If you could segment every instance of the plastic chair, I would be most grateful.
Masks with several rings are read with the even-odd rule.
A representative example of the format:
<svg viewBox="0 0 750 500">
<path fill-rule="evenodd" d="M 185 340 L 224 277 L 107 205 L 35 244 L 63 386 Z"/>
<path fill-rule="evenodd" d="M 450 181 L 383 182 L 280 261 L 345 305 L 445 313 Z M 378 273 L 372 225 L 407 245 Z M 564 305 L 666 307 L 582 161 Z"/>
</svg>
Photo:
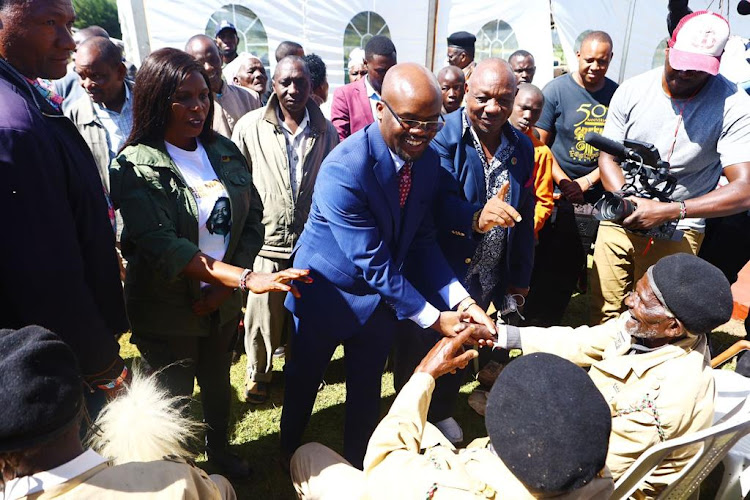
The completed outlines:
<svg viewBox="0 0 750 500">
<path fill-rule="evenodd" d="M 750 490 L 750 437 L 745 437 L 735 444 L 729 451 L 723 460 L 724 472 L 716 498 L 720 500 L 734 500 L 745 497 Z M 739 404 L 745 402 L 750 394 L 750 379 L 730 370 L 718 370 L 714 372 L 716 391 L 714 423 L 720 421 L 725 415 Z M 750 412 L 750 405 L 746 405 L 742 411 L 746 413 Z"/>
<path fill-rule="evenodd" d="M 701 443 L 701 449 L 683 469 L 680 478 L 669 485 L 659 494 L 658 499 L 680 500 L 697 497 L 701 483 L 721 460 L 722 461 L 732 447 L 744 436 L 750 432 L 750 412 L 743 411 L 747 398 L 734 408 L 731 412 L 710 428 L 685 436 L 665 441 L 646 450 L 620 478 L 616 483 L 612 498 L 621 499 L 630 497 L 647 476 L 671 453 L 684 447 Z"/>
</svg>

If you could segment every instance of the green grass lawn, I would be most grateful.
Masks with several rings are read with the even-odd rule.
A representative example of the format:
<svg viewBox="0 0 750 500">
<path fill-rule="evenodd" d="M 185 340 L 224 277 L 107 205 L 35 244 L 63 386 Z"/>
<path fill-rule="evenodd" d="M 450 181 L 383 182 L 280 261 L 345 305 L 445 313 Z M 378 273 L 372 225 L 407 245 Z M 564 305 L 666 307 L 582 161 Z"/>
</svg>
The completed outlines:
<svg viewBox="0 0 750 500">
<path fill-rule="evenodd" d="M 283 359 L 274 359 L 271 397 L 265 404 L 257 406 L 247 404 L 243 401 L 245 360 L 244 354 L 231 368 L 231 380 L 234 391 L 231 408 L 231 418 L 234 425 L 230 440 L 234 451 L 248 460 L 255 471 L 251 480 L 233 482 L 239 499 L 279 499 L 284 500 L 296 498 L 290 479 L 278 464 L 279 428 L 284 387 L 283 372 Z M 343 444 L 344 404 L 345 397 L 343 349 L 339 346 L 324 377 L 326 384 L 318 395 L 311 421 L 303 438 L 307 441 L 319 441 L 342 454 Z M 462 388 L 455 417 L 463 429 L 466 444 L 475 438 L 486 435 L 482 418 L 469 407 L 467 401 L 469 394 L 479 384 L 471 378 Z M 576 327 L 587 322 L 588 314 L 588 296 L 576 294 L 573 298 L 562 323 Z M 714 340 L 723 350 L 745 333 L 741 322 L 730 322 L 714 334 Z M 392 373 L 386 372 L 383 376 L 381 399 L 381 414 L 385 414 L 394 398 Z M 132 360 L 140 356 L 126 334 L 121 340 L 121 353 L 125 359 Z M 198 464 L 210 473 L 219 472 L 205 462 L 205 456 L 199 456 Z M 196 404 L 196 415 L 200 415 L 199 404 Z"/>
</svg>

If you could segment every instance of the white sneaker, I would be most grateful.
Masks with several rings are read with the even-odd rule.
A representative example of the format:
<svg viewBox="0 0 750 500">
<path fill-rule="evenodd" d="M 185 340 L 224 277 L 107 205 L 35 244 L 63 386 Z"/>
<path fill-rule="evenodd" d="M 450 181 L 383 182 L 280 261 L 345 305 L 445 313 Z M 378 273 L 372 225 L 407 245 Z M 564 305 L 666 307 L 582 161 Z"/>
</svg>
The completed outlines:
<svg viewBox="0 0 750 500">
<path fill-rule="evenodd" d="M 434 424 L 451 443 L 456 444 L 463 442 L 463 432 L 461 428 L 454 418 L 450 417 Z"/>
</svg>

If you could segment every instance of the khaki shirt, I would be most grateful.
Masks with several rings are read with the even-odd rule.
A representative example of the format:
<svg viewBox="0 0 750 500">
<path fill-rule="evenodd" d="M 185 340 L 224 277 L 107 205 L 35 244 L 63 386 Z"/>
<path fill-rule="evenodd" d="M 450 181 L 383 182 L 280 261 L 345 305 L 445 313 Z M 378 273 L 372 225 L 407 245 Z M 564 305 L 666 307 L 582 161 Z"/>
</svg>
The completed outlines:
<svg viewBox="0 0 750 500">
<path fill-rule="evenodd" d="M 623 327 L 629 316 L 628 312 L 599 326 L 574 328 L 562 327 L 539 328 L 533 327 L 520 328 L 521 347 L 524 353 L 541 352 L 553 353 L 589 369 L 590 376 L 610 406 L 613 418 L 607 465 L 615 478 L 620 477 L 646 449 L 661 442 L 708 428 L 712 424 L 715 389 L 705 335 L 691 335 L 650 352 L 627 355 L 634 341 Z M 643 496 L 652 497 L 678 476 L 681 470 L 698 451 L 697 447 L 669 455 L 661 466 L 654 471 L 640 491 Z"/>
<path fill-rule="evenodd" d="M 385 418 L 379 424 L 370 440 L 364 462 L 364 471 L 366 475 L 366 498 L 377 499 L 411 499 L 420 498 L 443 499 L 471 499 L 486 498 L 531 499 L 535 498 L 511 472 L 490 448 L 488 438 L 476 440 L 463 450 L 457 450 L 442 436 L 438 430 L 425 421 L 435 383 L 430 375 L 416 372 L 402 389 Z M 582 489 L 554 498 L 565 499 L 608 499 L 613 491 L 613 481 L 606 468 L 600 475 Z"/>
<path fill-rule="evenodd" d="M 233 130 L 235 125 L 239 119 L 249 112 L 261 107 L 261 103 L 255 93 L 238 86 L 229 85 L 224 81 L 220 94 L 215 95 L 214 102 L 214 111 L 212 127 L 214 131 L 226 137 L 231 139 Z"/>
<path fill-rule="evenodd" d="M 221 476 L 213 475 L 209 477 L 203 470 L 180 459 L 166 459 L 150 462 L 133 462 L 115 466 L 105 463 L 85 471 L 69 480 L 40 492 L 21 497 L 30 500 L 58 499 L 71 500 L 105 500 L 126 498 L 141 499 L 229 500 L 236 500 L 236 495 L 230 483 Z"/>
</svg>

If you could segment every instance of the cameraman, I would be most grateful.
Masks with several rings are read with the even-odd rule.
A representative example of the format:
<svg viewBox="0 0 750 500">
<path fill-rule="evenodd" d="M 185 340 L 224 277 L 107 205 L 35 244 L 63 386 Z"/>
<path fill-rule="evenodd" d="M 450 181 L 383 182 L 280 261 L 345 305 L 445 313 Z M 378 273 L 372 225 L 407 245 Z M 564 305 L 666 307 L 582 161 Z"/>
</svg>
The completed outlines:
<svg viewBox="0 0 750 500">
<path fill-rule="evenodd" d="M 697 253 L 702 242 L 706 218 L 734 214 L 750 208 L 750 97 L 718 73 L 720 58 L 729 35 L 729 22 L 717 14 L 701 11 L 686 16 L 674 32 L 667 48 L 664 68 L 652 70 L 624 82 L 613 96 L 603 135 L 618 142 L 628 139 L 651 143 L 656 146 L 662 159 L 671 165 L 670 172 L 676 179 L 676 186 L 667 203 L 634 196 L 629 197 L 636 205 L 635 211 L 620 223 L 601 222 L 594 251 L 592 322 L 597 323 L 616 317 L 625 310 L 624 298 L 647 268 L 664 256 L 680 252 Z M 598 160 L 604 189 L 614 192 L 623 188 L 625 181 L 622 168 L 613 156 L 602 151 Z M 625 230 L 651 229 L 673 220 L 679 220 L 672 239 L 654 239 Z M 714 190 L 722 172 L 730 182 L 724 187 Z M 643 187 L 636 181 L 636 189 Z"/>
</svg>

